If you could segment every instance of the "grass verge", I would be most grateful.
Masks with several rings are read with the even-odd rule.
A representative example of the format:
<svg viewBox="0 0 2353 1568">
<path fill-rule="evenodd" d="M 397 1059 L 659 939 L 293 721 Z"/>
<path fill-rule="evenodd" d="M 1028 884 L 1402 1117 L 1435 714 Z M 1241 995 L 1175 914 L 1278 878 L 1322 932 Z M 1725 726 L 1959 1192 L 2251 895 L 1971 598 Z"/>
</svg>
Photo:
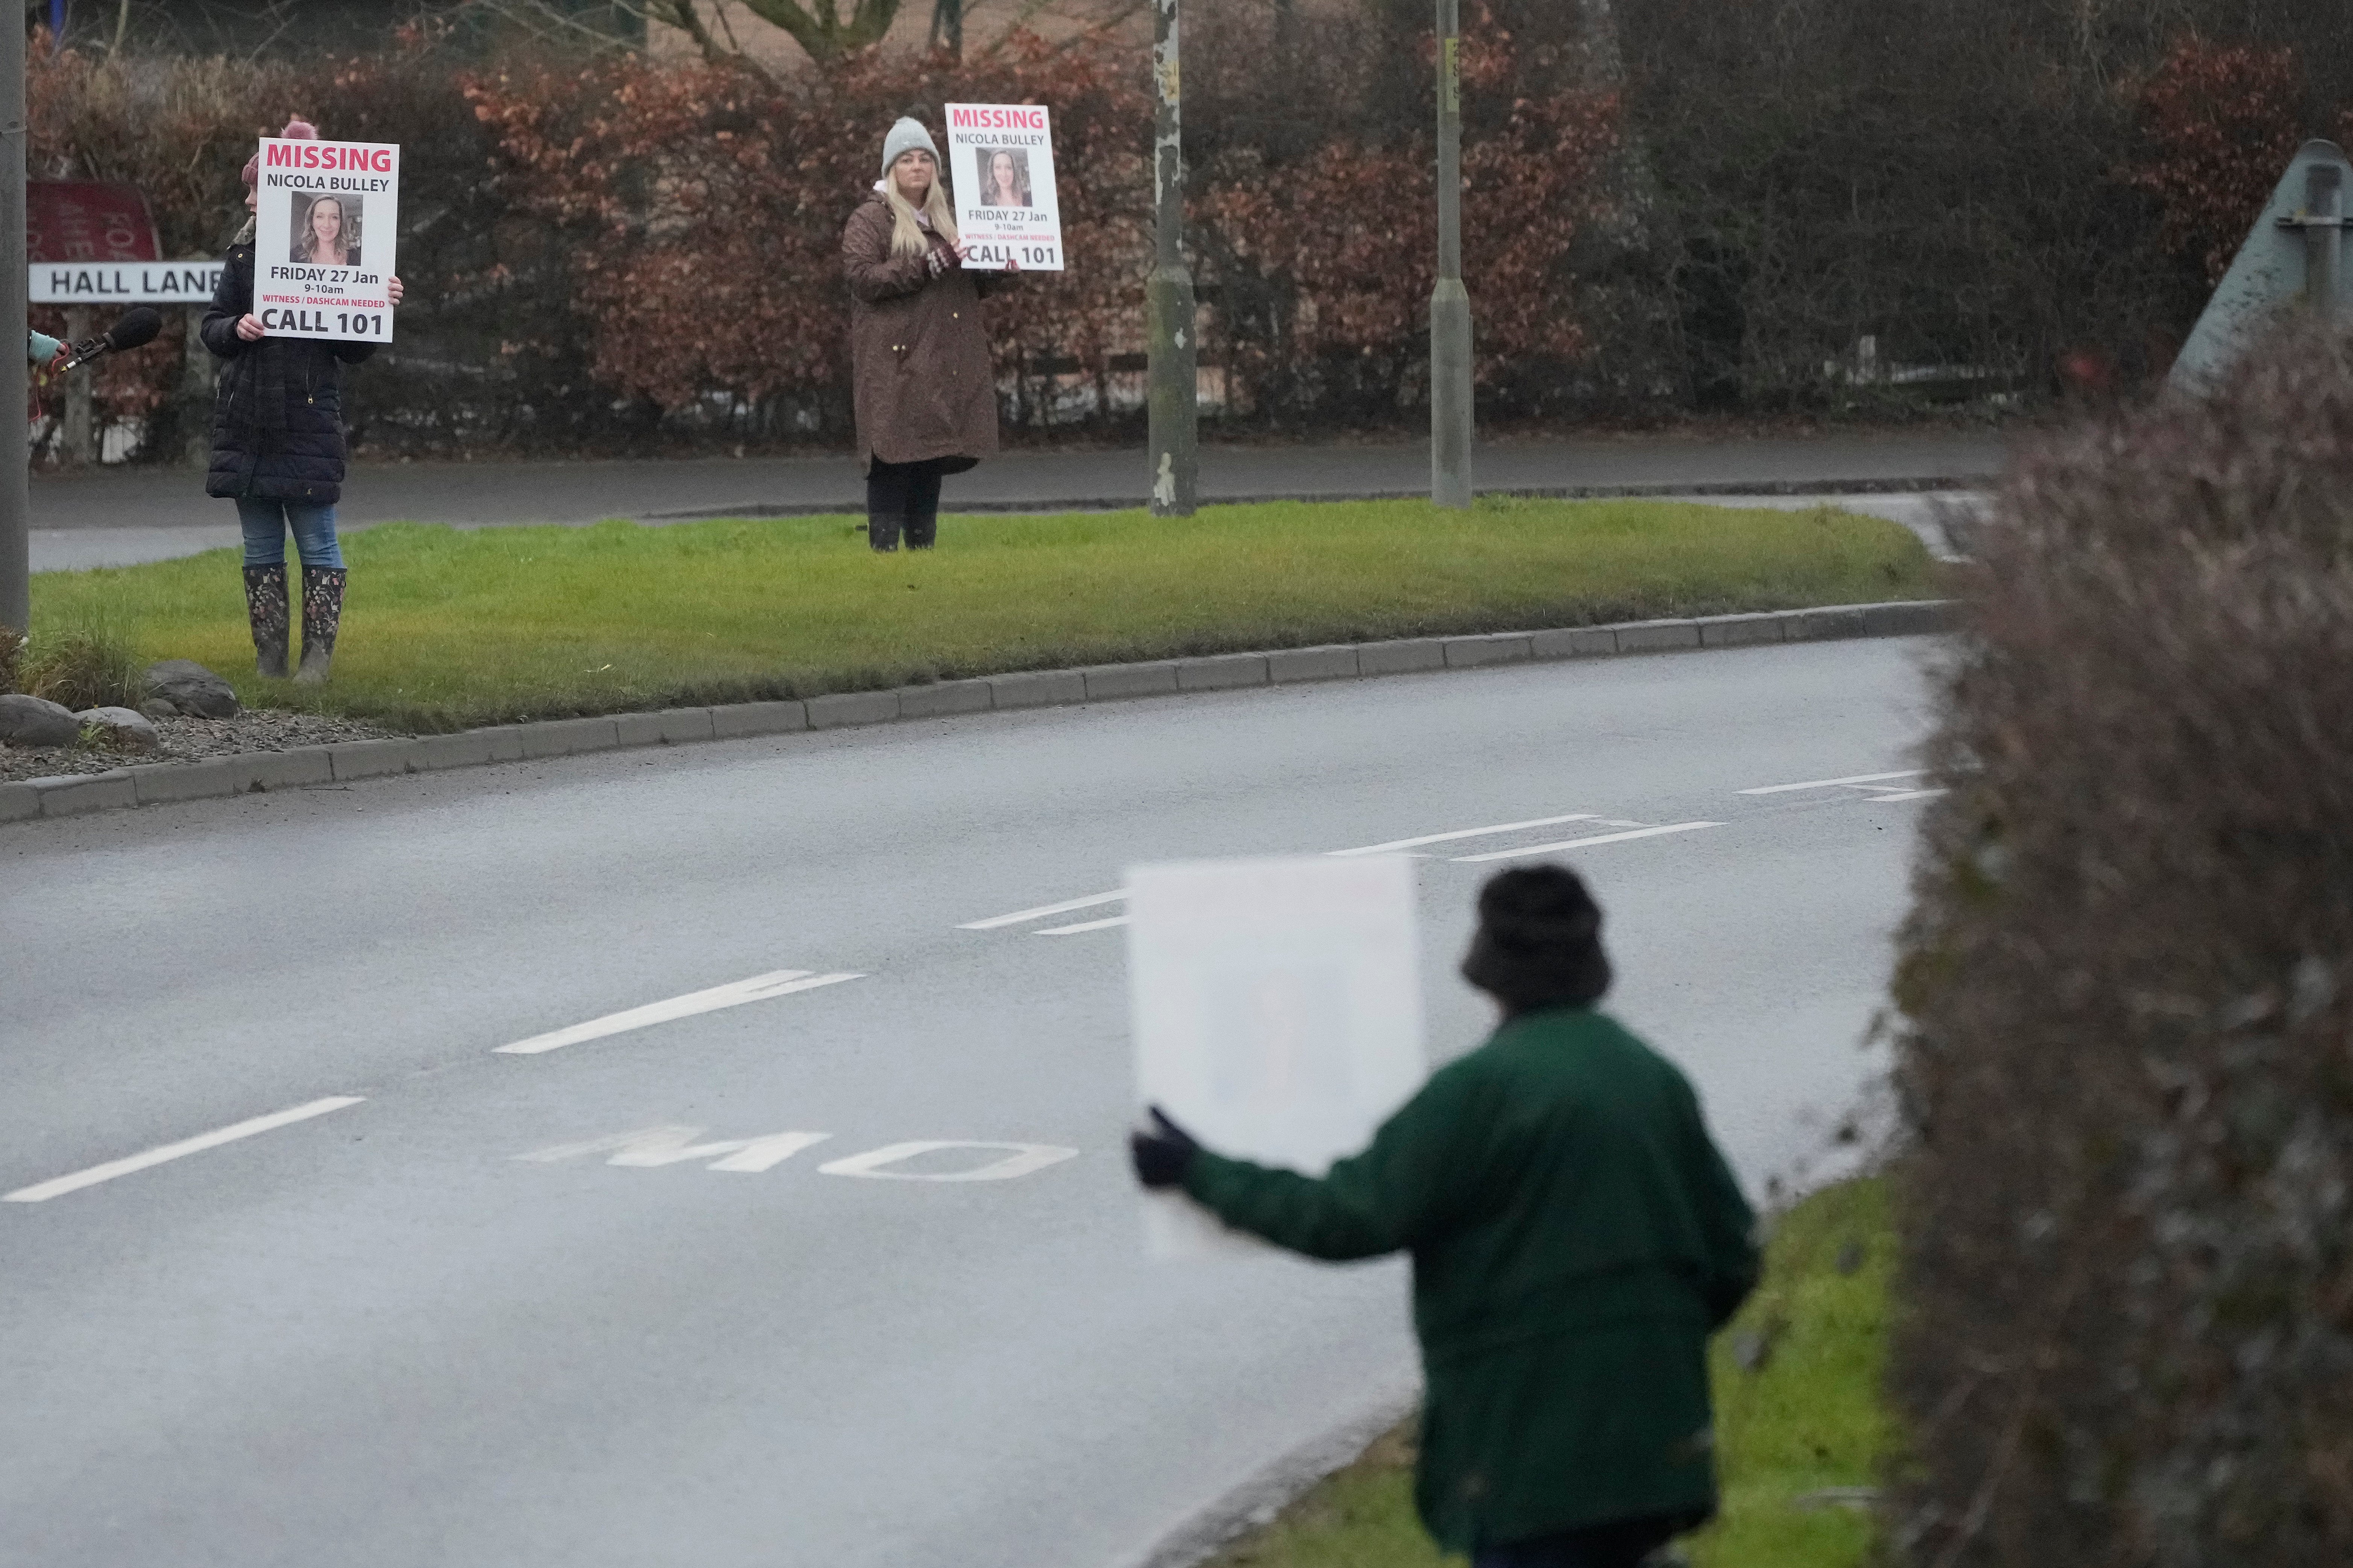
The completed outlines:
<svg viewBox="0 0 2353 1568">
<path fill-rule="evenodd" d="M 234 553 L 35 578 L 35 630 L 104 611 L 148 658 L 191 657 L 230 678 L 248 705 L 318 710 L 413 730 L 868 689 L 1018 669 L 1401 636 L 1451 634 L 1933 595 L 1936 570 L 1916 539 L 1894 524 L 1823 509 L 1796 513 L 1643 501 L 1491 500 L 1452 514 L 1415 500 L 1209 507 L 1190 520 L 1154 520 L 1142 511 L 947 521 L 939 552 L 877 556 L 864 547 L 861 521 L 846 517 L 478 530 L 390 523 L 349 536 L 350 595 L 332 685 L 314 691 L 254 678 Z"/>
<path fill-rule="evenodd" d="M 1895 1246 L 1883 1178 L 1844 1182 L 1813 1194 L 1779 1219 L 1768 1246 L 1766 1281 L 1735 1322 L 1717 1341 L 1712 1353 L 1724 1505 L 1716 1523 L 1684 1544 L 1696 1568 L 1856 1568 L 1869 1549 L 1873 1521 L 1853 1492 L 1874 1485 L 1889 1429 L 1879 1395 Z M 1410 1495 L 1410 1426 L 1377 1442 L 1359 1460 L 1314 1489 L 1268 1526 L 1226 1549 L 1211 1568 L 1440 1568 L 1443 1560 L 1415 1520 Z"/>
</svg>

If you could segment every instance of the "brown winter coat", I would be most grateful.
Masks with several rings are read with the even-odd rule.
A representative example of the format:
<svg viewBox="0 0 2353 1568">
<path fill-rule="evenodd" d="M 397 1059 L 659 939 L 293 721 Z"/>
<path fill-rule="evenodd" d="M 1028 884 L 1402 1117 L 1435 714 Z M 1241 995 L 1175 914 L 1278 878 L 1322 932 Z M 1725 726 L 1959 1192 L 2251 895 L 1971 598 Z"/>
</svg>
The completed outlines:
<svg viewBox="0 0 2353 1568">
<path fill-rule="evenodd" d="M 986 277 L 964 270 L 952 259 L 935 279 L 922 255 L 893 255 L 892 210 L 879 190 L 858 207 L 844 226 L 841 253 L 850 293 L 855 424 L 861 454 L 894 464 L 961 458 L 952 472 L 997 452 L 998 437 L 995 380 L 980 305 Z M 945 240 L 936 234 L 926 235 L 933 250 L 946 251 Z"/>
</svg>

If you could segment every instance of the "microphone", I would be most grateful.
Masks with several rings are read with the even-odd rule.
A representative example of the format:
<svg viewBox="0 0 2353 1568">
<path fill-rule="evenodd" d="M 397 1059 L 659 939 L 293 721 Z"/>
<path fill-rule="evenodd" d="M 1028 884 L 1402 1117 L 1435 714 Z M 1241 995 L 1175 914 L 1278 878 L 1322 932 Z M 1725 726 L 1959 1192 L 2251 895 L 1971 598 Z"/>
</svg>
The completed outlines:
<svg viewBox="0 0 2353 1568">
<path fill-rule="evenodd" d="M 128 351 L 142 346 L 157 336 L 162 325 L 158 311 L 143 305 L 129 310 L 107 331 L 72 344 L 63 370 L 76 369 L 109 353 Z"/>
</svg>

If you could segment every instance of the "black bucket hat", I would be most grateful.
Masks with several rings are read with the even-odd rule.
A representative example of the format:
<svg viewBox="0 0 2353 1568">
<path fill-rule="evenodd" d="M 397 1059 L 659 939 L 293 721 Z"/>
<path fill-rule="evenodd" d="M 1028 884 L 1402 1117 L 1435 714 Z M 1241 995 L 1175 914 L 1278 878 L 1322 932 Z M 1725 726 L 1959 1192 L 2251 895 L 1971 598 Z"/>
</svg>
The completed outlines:
<svg viewBox="0 0 2353 1568">
<path fill-rule="evenodd" d="M 1577 874 L 1559 866 L 1547 865 L 1501 871 L 1485 884 L 1477 899 L 1480 925 L 1460 970 L 1471 984 L 1494 996 L 1511 1015 L 1546 1007 L 1590 1005 L 1606 993 L 1613 976 L 1600 941 L 1602 912 Z"/>
</svg>

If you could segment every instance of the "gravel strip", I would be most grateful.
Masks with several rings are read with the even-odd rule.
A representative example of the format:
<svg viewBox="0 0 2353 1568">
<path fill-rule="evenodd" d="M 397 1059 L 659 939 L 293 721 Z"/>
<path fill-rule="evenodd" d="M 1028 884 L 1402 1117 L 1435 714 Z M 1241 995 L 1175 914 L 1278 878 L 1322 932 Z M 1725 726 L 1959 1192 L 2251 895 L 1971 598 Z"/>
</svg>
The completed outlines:
<svg viewBox="0 0 2353 1568">
<path fill-rule="evenodd" d="M 401 732 L 346 719 L 264 710 L 245 711 L 233 719 L 216 721 L 187 717 L 155 720 L 163 750 L 152 752 L 91 747 L 20 748 L 0 744 L 0 782 L 98 773 L 136 763 L 193 760 L 243 752 L 279 752 L 296 747 L 394 737 Z"/>
</svg>

